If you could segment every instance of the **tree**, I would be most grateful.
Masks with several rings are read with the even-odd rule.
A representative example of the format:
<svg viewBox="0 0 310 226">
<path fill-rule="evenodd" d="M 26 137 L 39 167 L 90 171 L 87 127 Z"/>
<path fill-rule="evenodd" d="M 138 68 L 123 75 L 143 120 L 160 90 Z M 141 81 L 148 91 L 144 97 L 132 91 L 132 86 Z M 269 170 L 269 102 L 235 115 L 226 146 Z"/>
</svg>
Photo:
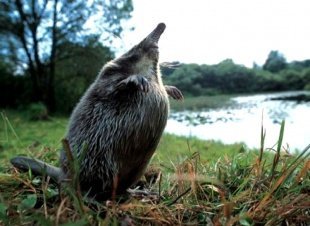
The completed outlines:
<svg viewBox="0 0 310 226">
<path fill-rule="evenodd" d="M 277 51 L 272 50 L 269 54 L 265 63 L 263 66 L 263 69 L 271 72 L 274 73 L 278 72 L 286 68 L 287 65 L 286 60 L 282 54 Z"/>
<path fill-rule="evenodd" d="M 56 112 L 70 113 L 79 99 L 98 74 L 104 62 L 111 60 L 114 56 L 114 55 L 109 48 L 102 45 L 98 40 L 99 36 L 89 36 L 84 42 L 83 44 L 79 43 L 65 42 L 59 47 L 60 51 L 69 52 L 73 55 L 72 57 L 65 59 L 56 65 L 55 91 L 56 103 Z"/>
<path fill-rule="evenodd" d="M 51 111 L 55 110 L 55 72 L 56 64 L 72 56 L 70 52 L 60 50 L 60 47 L 66 42 L 78 43 L 83 41 L 87 35 L 94 33 L 102 35 L 102 30 L 106 34 L 105 39 L 112 32 L 116 35 L 120 34 L 122 30 L 122 20 L 130 18 L 130 13 L 133 9 L 131 0 L 116 0 L 112 1 L 104 0 L 98 0 L 88 1 L 78 0 L 74 1 L 70 0 L 0 0 L 0 53 L 15 63 L 15 71 L 26 71 L 31 78 L 33 94 L 33 101 L 42 101 Z M 92 19 L 94 25 L 92 29 L 85 29 L 86 23 Z M 101 18 L 96 20 L 92 18 Z"/>
<path fill-rule="evenodd" d="M 249 92 L 253 92 L 253 88 L 255 84 L 254 82 L 255 76 L 254 72 L 250 69 L 245 67 L 246 66 L 236 64 L 230 59 L 226 59 L 218 64 L 217 66 L 216 64 L 216 72 L 215 70 L 216 76 L 220 78 L 219 86 L 220 90 L 225 93 L 236 93 Z"/>
<path fill-rule="evenodd" d="M 304 86 L 303 89 L 310 91 L 310 67 L 305 69 L 304 69 L 302 74 L 303 78 L 303 82 Z"/>
</svg>

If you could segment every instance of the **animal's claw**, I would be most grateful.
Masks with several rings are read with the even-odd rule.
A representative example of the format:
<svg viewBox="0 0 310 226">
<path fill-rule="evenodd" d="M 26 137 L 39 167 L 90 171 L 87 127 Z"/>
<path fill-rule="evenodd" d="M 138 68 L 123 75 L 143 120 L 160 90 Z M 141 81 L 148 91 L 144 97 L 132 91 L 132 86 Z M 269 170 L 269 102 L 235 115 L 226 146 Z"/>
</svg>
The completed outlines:
<svg viewBox="0 0 310 226">
<path fill-rule="evenodd" d="M 174 99 L 179 100 L 183 100 L 184 98 L 182 92 L 177 88 L 173 86 L 165 86 L 166 91 L 170 97 L 171 96 Z"/>
<path fill-rule="evenodd" d="M 148 92 L 150 88 L 148 80 L 142 76 L 137 75 L 133 75 L 123 80 L 117 84 L 116 88 L 121 90 L 124 89 L 129 86 L 133 86 L 135 87 L 143 92 Z"/>
</svg>

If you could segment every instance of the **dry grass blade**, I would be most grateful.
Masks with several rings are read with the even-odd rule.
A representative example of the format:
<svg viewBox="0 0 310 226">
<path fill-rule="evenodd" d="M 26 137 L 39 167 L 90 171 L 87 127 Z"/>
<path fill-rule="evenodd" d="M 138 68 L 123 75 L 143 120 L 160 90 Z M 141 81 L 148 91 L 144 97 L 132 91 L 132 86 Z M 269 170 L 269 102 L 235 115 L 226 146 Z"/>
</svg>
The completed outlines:
<svg viewBox="0 0 310 226">
<path fill-rule="evenodd" d="M 282 173 L 278 178 L 273 184 L 270 189 L 257 206 L 254 211 L 260 211 L 268 206 L 272 200 L 270 200 L 270 199 L 276 190 L 283 186 L 285 182 L 289 177 L 297 168 L 303 161 L 308 161 L 307 158 L 308 157 L 310 153 L 307 153 L 310 148 L 310 145 L 308 145 L 304 150 L 304 151 L 299 154 L 289 166 L 289 167 L 284 169 L 282 172 Z"/>
<path fill-rule="evenodd" d="M 58 226 L 60 221 L 60 217 L 63 211 L 64 211 L 63 208 L 65 204 L 67 201 L 67 197 L 63 199 L 62 199 L 56 213 L 56 221 L 55 225 Z"/>
<path fill-rule="evenodd" d="M 307 160 L 304 165 L 302 169 L 300 171 L 296 177 L 296 182 L 298 183 L 302 182 L 307 175 L 310 171 L 310 160 Z"/>
</svg>

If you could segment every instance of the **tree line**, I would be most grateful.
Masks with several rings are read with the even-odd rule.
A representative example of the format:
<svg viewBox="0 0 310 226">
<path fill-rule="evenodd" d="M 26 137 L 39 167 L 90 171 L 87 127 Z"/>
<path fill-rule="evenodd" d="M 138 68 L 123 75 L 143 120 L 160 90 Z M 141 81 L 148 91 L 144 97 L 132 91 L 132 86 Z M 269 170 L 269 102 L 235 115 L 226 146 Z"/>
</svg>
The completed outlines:
<svg viewBox="0 0 310 226">
<path fill-rule="evenodd" d="M 133 8 L 131 0 L 115 0 L 111 1 L 103 0 L 84 1 L 80 0 L 42 0 L 38 1 L 18 0 L 0 0 L 0 88 L 1 92 L 0 107 L 13 107 L 25 105 L 34 102 L 39 102 L 46 106 L 50 112 L 59 111 L 65 112 L 72 109 L 73 105 L 89 83 L 94 77 L 104 63 L 114 57 L 111 49 L 100 44 L 102 40 L 109 41 L 112 37 L 119 36 L 122 31 L 122 22 L 130 18 Z"/>
<path fill-rule="evenodd" d="M 175 69 L 162 69 L 166 83 L 177 86 L 185 95 L 194 96 L 206 95 L 225 94 L 250 93 L 293 90 L 310 90 L 310 60 L 299 61 L 295 61 L 288 63 L 283 55 L 277 51 L 273 50 L 269 54 L 263 66 L 259 66 L 254 64 L 252 68 L 248 68 L 242 65 L 235 64 L 231 59 L 227 59 L 215 65 L 181 64 Z"/>
<path fill-rule="evenodd" d="M 86 89 L 97 75 L 103 65 L 114 57 L 114 53 L 111 48 L 102 44 L 104 39 L 106 44 L 123 32 L 123 22 L 130 18 L 133 8 L 131 0 L 118 0 L 112 1 L 100 0 L 86 1 L 78 0 L 74 1 L 68 0 L 42 0 L 38 1 L 18 0 L 0 0 L 0 108 L 26 108 L 33 103 L 39 103 L 50 112 L 70 112 Z M 310 89 L 310 60 L 292 62 L 288 63 L 283 55 L 277 51 L 271 51 L 265 63 L 262 67 L 254 64 L 252 69 L 236 64 L 231 60 L 226 60 L 216 65 L 181 64 L 177 68 L 163 66 L 162 71 L 167 84 L 174 85 L 181 89 L 184 94 L 194 96 L 227 93 L 249 93 L 267 91 L 294 90 Z M 91 27 L 86 26 L 91 23 Z"/>
</svg>

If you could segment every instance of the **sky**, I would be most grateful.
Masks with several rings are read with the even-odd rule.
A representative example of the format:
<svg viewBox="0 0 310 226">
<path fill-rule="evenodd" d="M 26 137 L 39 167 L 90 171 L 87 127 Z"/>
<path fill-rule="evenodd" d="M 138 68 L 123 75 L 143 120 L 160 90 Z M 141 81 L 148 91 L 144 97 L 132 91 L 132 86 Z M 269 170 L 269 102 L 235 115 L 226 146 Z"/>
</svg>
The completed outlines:
<svg viewBox="0 0 310 226">
<path fill-rule="evenodd" d="M 135 27 L 134 31 L 126 30 L 119 41 L 122 49 L 117 55 L 130 48 L 141 40 L 161 22 L 165 23 L 167 27 L 159 42 L 160 52 L 160 62 L 171 61 L 179 61 L 183 63 L 215 64 L 229 58 L 238 63 L 252 68 L 253 62 L 259 65 L 263 65 L 270 51 L 277 50 L 283 54 L 288 61 L 310 59 L 310 0 L 190 0 L 133 0 L 134 11 L 130 20 L 126 22 L 126 27 Z"/>
</svg>

